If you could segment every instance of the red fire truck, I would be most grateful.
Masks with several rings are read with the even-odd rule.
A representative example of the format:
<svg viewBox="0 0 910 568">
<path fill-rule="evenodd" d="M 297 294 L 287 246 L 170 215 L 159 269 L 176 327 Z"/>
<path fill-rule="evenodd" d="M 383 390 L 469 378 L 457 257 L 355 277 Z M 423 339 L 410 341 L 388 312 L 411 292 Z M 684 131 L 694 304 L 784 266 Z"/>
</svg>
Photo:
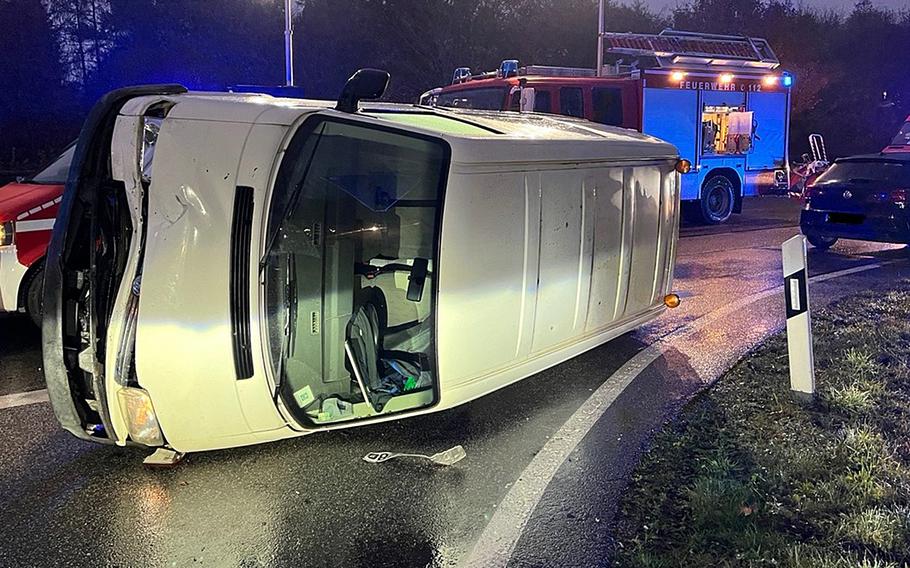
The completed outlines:
<svg viewBox="0 0 910 568">
<path fill-rule="evenodd" d="M 26 311 L 36 323 L 40 322 L 44 260 L 62 195 L 74 149 L 72 144 L 53 162 L 34 177 L 17 181 L 0 187 L 0 312 Z"/>
<path fill-rule="evenodd" d="M 890 144 L 882 150 L 882 153 L 910 153 L 910 118 L 909 116 Z"/>
<path fill-rule="evenodd" d="M 431 90 L 421 96 L 420 104 L 448 107 L 565 114 L 613 126 L 635 129 L 673 143 L 692 164 L 691 172 L 682 176 L 682 199 L 692 204 L 707 223 L 722 223 L 741 210 L 742 197 L 767 193 L 786 193 L 790 185 L 788 160 L 790 93 L 794 77 L 779 70 L 780 62 L 765 39 L 666 30 L 657 35 L 602 33 L 603 64 L 597 69 L 539 66 L 520 66 L 517 60 L 505 60 L 498 71 L 474 74 L 466 66 L 456 69 L 451 85 Z"/>
</svg>

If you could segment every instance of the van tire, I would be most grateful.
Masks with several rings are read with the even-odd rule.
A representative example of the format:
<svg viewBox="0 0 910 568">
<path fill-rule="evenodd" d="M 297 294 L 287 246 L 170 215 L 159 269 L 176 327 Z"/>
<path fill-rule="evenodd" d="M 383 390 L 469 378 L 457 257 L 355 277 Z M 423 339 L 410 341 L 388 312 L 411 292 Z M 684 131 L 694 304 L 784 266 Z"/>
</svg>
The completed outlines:
<svg viewBox="0 0 910 568">
<path fill-rule="evenodd" d="M 32 272 L 26 286 L 24 308 L 36 326 L 41 327 L 43 315 L 43 301 L 44 269 L 43 265 Z"/>
<path fill-rule="evenodd" d="M 701 195 L 700 203 L 701 215 L 704 222 L 710 224 L 723 224 L 732 216 L 736 202 L 736 192 L 733 182 L 724 175 L 716 174 L 707 179 L 703 185 Z"/>
<path fill-rule="evenodd" d="M 838 237 L 825 237 L 811 233 L 806 233 L 805 235 L 808 242 L 818 249 L 823 251 L 828 249 L 838 241 Z"/>
</svg>

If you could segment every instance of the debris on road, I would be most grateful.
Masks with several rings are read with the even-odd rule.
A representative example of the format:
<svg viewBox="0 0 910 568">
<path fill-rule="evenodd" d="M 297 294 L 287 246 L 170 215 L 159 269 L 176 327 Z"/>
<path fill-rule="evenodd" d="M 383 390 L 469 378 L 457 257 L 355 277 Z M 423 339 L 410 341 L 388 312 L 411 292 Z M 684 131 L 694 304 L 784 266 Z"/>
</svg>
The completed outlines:
<svg viewBox="0 0 910 568">
<path fill-rule="evenodd" d="M 451 449 L 428 456 L 421 454 L 403 453 L 381 452 L 372 452 L 363 457 L 363 460 L 369 463 L 381 463 L 393 459 L 401 457 L 410 457 L 426 459 L 438 465 L 447 466 L 453 465 L 466 457 L 466 453 L 464 449 L 460 444 Z"/>
</svg>

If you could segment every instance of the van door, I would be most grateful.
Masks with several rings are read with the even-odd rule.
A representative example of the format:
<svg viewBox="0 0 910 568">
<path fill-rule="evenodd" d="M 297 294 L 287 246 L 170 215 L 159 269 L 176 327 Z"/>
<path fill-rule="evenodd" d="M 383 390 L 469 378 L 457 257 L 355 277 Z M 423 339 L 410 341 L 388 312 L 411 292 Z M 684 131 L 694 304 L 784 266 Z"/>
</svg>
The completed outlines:
<svg viewBox="0 0 910 568">
<path fill-rule="evenodd" d="M 562 172 L 546 172 L 541 175 L 541 195 L 538 289 L 532 352 L 539 352 L 579 334 L 584 329 L 587 313 L 590 282 L 592 235 L 591 227 L 593 187 L 586 183 L 584 171 L 566 171 Z"/>
</svg>

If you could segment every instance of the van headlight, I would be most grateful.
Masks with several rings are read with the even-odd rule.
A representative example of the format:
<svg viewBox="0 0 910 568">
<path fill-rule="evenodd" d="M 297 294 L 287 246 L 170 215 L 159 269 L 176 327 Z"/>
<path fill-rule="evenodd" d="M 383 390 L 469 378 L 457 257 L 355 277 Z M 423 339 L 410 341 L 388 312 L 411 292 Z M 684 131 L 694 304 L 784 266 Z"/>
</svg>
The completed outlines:
<svg viewBox="0 0 910 568">
<path fill-rule="evenodd" d="M 11 246 L 14 242 L 14 222 L 10 221 L 0 223 L 0 247 L 7 246 Z"/>
<path fill-rule="evenodd" d="M 126 417 L 129 435 L 132 441 L 148 446 L 160 446 L 164 444 L 164 439 L 149 394 L 143 389 L 131 387 L 119 389 L 118 395 L 123 413 Z"/>
</svg>

